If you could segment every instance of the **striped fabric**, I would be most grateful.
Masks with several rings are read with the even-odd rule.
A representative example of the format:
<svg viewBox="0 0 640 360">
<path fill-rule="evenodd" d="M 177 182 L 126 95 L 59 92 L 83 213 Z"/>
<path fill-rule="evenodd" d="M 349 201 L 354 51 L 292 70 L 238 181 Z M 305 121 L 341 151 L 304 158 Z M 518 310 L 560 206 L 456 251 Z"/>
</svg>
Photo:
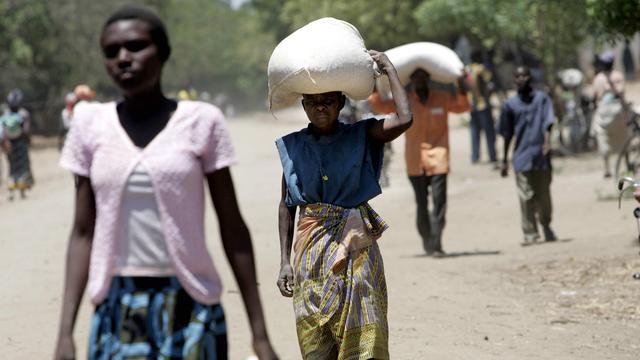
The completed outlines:
<svg viewBox="0 0 640 360">
<path fill-rule="evenodd" d="M 299 344 L 304 359 L 334 359 L 345 360 L 368 359 L 388 359 L 387 293 L 382 258 L 377 244 L 374 240 L 369 246 L 350 253 L 341 272 L 334 272 L 332 266 L 339 250 L 339 243 L 351 210 L 332 205 L 322 204 L 314 204 L 303 207 L 295 246 L 297 259 L 294 263 L 295 283 L 293 298 Z M 357 208 L 362 216 L 367 234 L 376 239 L 388 227 L 366 202 Z"/>
<path fill-rule="evenodd" d="M 154 359 L 227 360 L 226 324 L 222 307 L 218 304 L 214 305 L 206 305 L 195 302 L 186 292 L 175 277 L 114 277 L 106 300 L 97 307 L 92 321 L 88 359 L 93 360 L 122 359 Z"/>
</svg>

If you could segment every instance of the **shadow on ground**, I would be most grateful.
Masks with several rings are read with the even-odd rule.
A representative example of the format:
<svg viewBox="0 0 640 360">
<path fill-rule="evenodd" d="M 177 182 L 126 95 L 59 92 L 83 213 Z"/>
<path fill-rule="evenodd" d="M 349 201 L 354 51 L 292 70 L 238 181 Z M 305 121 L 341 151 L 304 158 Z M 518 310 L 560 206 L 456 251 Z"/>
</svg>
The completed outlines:
<svg viewBox="0 0 640 360">
<path fill-rule="evenodd" d="M 521 243 L 522 247 L 527 247 L 541 245 L 557 244 L 561 243 L 565 243 L 573 241 L 573 239 L 571 238 L 564 238 L 566 239 L 561 239 L 554 241 L 537 241 L 529 243 Z"/>
<path fill-rule="evenodd" d="M 462 252 L 454 252 L 446 253 L 445 255 L 438 257 L 439 259 L 452 258 L 460 257 L 477 256 L 502 255 L 502 251 L 464 251 Z M 433 257 L 424 253 L 419 254 L 404 256 L 404 258 L 420 258 Z"/>
</svg>

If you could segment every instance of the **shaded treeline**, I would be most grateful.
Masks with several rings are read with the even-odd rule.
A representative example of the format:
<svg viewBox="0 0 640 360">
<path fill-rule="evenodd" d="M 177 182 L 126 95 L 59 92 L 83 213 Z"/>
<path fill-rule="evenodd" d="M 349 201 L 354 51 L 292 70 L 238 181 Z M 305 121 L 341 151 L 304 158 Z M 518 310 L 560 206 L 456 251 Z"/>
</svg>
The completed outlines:
<svg viewBox="0 0 640 360">
<path fill-rule="evenodd" d="M 614 34 L 630 35 L 637 30 L 637 21 L 625 20 L 632 6 L 640 2 L 619 0 L 598 1 L 586 0 L 415 0 L 398 1 L 378 0 L 252 0 L 241 2 L 216 0 L 141 0 L 132 2 L 154 7 L 165 20 L 170 33 L 173 51 L 164 74 L 163 84 L 169 92 L 189 87 L 215 95 L 224 91 L 239 110 L 264 106 L 266 91 L 266 70 L 268 59 L 275 44 L 291 32 L 309 21 L 325 16 L 332 16 L 351 22 L 359 29 L 370 48 L 383 50 L 408 42 L 425 40 L 436 41 L 452 46 L 459 35 L 464 34 L 474 46 L 499 63 L 504 57 L 535 56 L 551 75 L 558 68 L 575 65 L 577 47 L 587 36 L 610 31 Z M 0 94 L 5 94 L 12 88 L 19 87 L 25 92 L 28 107 L 34 111 L 36 126 L 42 132 L 53 132 L 57 127 L 63 96 L 77 84 L 84 83 L 96 88 L 102 101 L 116 96 L 115 89 L 103 70 L 99 41 L 102 24 L 113 10 L 130 1 L 42 0 L 0 0 L 0 90 Z"/>
</svg>

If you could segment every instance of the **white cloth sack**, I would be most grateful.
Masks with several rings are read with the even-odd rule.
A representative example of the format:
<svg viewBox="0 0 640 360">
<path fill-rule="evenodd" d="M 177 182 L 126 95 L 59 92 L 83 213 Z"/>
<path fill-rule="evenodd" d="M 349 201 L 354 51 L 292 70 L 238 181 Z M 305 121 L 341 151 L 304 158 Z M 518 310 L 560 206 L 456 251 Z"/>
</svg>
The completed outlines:
<svg viewBox="0 0 640 360">
<path fill-rule="evenodd" d="M 375 81 L 374 61 L 368 53 L 358 30 L 352 24 L 332 18 L 323 18 L 312 22 L 297 30 L 279 43 L 272 53 L 268 66 L 269 102 L 271 110 L 280 109 L 291 105 L 301 98 L 301 94 L 316 94 L 334 91 L 342 91 L 350 98 L 356 100 L 366 99 L 372 92 Z"/>
<path fill-rule="evenodd" d="M 564 86 L 570 88 L 574 88 L 581 85 L 584 77 L 583 73 L 579 70 L 574 68 L 568 68 L 570 69 L 565 69 L 558 72 L 558 76 Z"/>
<path fill-rule="evenodd" d="M 464 65 L 456 53 L 447 47 L 436 43 L 428 42 L 417 42 L 400 46 L 386 51 L 385 53 L 396 69 L 401 83 L 406 86 L 410 81 L 411 74 L 418 69 L 422 69 L 428 72 L 432 80 L 444 83 L 451 83 L 456 81 L 463 73 Z M 377 82 L 377 89 L 382 94 L 387 94 L 390 90 L 389 82 L 387 78 L 379 78 Z"/>
</svg>

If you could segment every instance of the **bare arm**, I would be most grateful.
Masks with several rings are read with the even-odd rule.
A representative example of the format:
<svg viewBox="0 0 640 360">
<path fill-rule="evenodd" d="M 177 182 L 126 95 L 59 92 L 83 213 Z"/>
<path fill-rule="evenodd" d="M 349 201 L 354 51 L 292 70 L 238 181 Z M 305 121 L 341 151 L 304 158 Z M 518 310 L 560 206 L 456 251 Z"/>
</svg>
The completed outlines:
<svg viewBox="0 0 640 360">
<path fill-rule="evenodd" d="M 234 186 L 229 168 L 224 168 L 206 175 L 213 204 L 217 214 L 221 237 L 225 252 L 239 287 L 248 316 L 253 336 L 253 347 L 260 359 L 276 359 L 277 357 L 270 344 L 265 323 L 261 302 L 258 290 L 252 244 L 249 231 L 241 215 L 235 194 Z"/>
<path fill-rule="evenodd" d="M 459 94 L 467 96 L 467 90 L 466 77 L 467 75 L 466 70 L 460 78 L 458 78 L 457 85 L 457 89 L 459 93 Z"/>
<path fill-rule="evenodd" d="M 448 102 L 447 107 L 447 111 L 453 113 L 462 113 L 470 111 L 471 107 L 467 95 L 467 86 L 465 80 L 466 75 L 463 75 L 458 79 L 457 84 L 457 93 L 451 96 Z"/>
<path fill-rule="evenodd" d="M 551 131 L 551 127 L 549 127 L 544 133 L 543 151 L 543 155 L 545 155 L 545 156 L 549 154 L 551 150 L 550 135 Z"/>
<path fill-rule="evenodd" d="M 4 135 L 2 125 L 0 125 L 0 153 L 3 151 L 7 153 L 11 152 L 11 147 L 10 142 L 7 136 Z"/>
<path fill-rule="evenodd" d="M 501 172 L 501 177 L 507 177 L 508 175 L 509 162 L 508 158 L 509 150 L 512 139 L 514 132 L 513 115 L 507 104 L 504 104 L 501 110 L 499 123 L 500 133 L 504 139 L 503 154 L 503 160 Z"/>
<path fill-rule="evenodd" d="M 554 112 L 553 102 L 551 98 L 547 97 L 546 107 L 545 114 L 546 118 L 545 125 L 546 127 L 544 133 L 543 151 L 543 155 L 548 155 L 551 151 L 551 131 L 556 119 Z"/>
<path fill-rule="evenodd" d="M 389 142 L 395 139 L 410 127 L 412 123 L 412 116 L 407 95 L 399 79 L 395 68 L 384 53 L 371 50 L 369 52 L 381 71 L 386 74 L 389 80 L 391 91 L 395 104 L 396 112 L 395 116 L 388 117 L 383 121 L 374 123 L 368 130 L 368 135 L 373 139 L 380 142 Z"/>
<path fill-rule="evenodd" d="M 508 167 L 509 169 L 508 160 L 508 156 L 510 144 L 512 139 L 511 136 L 507 136 L 509 137 L 504 137 L 503 156 L 503 161 L 501 171 L 501 176 L 504 177 L 508 176 Z"/>
<path fill-rule="evenodd" d="M 25 111 L 24 115 L 24 119 L 22 127 L 23 127 L 23 131 L 26 137 L 30 137 L 31 133 L 31 118 L 30 113 Z"/>
<path fill-rule="evenodd" d="M 277 282 L 277 285 L 282 295 L 286 297 L 291 297 L 293 294 L 294 279 L 293 278 L 293 270 L 291 266 L 290 259 L 294 228 L 294 223 L 297 207 L 287 207 L 285 203 L 286 183 L 283 175 L 282 179 L 281 200 L 279 204 L 279 233 L 281 253 L 281 267 Z"/>
<path fill-rule="evenodd" d="M 75 180 L 76 186 L 75 212 L 72 230 L 69 240 L 67 252 L 65 280 L 62 309 L 56 349 L 54 359 L 75 359 L 75 348 L 73 342 L 73 332 L 79 307 L 83 296 L 87 281 L 96 214 L 94 193 L 89 178 L 77 176 Z"/>
</svg>

